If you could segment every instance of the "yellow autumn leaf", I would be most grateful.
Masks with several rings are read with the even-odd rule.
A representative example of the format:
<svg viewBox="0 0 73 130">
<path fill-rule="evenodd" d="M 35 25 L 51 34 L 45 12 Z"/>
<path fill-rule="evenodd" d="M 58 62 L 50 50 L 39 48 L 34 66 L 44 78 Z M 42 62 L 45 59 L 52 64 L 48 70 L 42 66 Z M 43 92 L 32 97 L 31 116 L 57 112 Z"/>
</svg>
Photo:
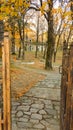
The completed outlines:
<svg viewBox="0 0 73 130">
<path fill-rule="evenodd" d="M 5 7 L 3 6 L 1 6 L 1 12 L 4 12 L 5 11 Z"/>
<path fill-rule="evenodd" d="M 0 20 L 3 20 L 3 15 L 0 14 Z"/>
<path fill-rule="evenodd" d="M 71 16 L 67 18 L 69 22 L 70 21 L 72 20 Z"/>
<path fill-rule="evenodd" d="M 12 17 L 13 16 L 17 16 L 17 12 L 11 12 Z"/>
<path fill-rule="evenodd" d="M 68 11 L 64 13 L 65 18 L 67 16 L 68 16 L 72 15 L 72 11 Z"/>
<path fill-rule="evenodd" d="M 5 13 L 8 14 L 11 12 L 9 8 L 10 7 L 6 7 L 5 9 Z"/>
<path fill-rule="evenodd" d="M 57 9 L 53 8 L 52 11 L 53 15 L 55 13 L 57 13 Z"/>
<path fill-rule="evenodd" d="M 24 5 L 25 8 L 27 8 L 31 5 L 30 4 L 25 2 Z"/>
<path fill-rule="evenodd" d="M 65 23 L 64 22 L 63 27 L 66 27 L 68 25 Z"/>
<path fill-rule="evenodd" d="M 19 0 L 19 6 L 22 6 L 23 5 L 23 1 L 21 0 Z"/>
<path fill-rule="evenodd" d="M 57 9 L 59 14 L 60 12 L 62 15 L 62 11 L 63 12 L 61 7 L 60 7 Z"/>
<path fill-rule="evenodd" d="M 15 0 L 8 0 L 10 1 L 8 2 L 15 3 Z"/>
</svg>

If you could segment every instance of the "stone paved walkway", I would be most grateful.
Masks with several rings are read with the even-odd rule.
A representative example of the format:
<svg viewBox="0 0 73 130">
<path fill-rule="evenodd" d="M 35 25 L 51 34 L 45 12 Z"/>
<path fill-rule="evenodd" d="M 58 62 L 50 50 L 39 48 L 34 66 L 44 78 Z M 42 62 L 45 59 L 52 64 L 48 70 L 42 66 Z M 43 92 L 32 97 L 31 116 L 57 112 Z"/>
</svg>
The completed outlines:
<svg viewBox="0 0 73 130">
<path fill-rule="evenodd" d="M 46 74 L 46 78 L 42 81 L 40 81 L 32 88 L 26 94 L 16 101 L 15 99 L 12 99 L 12 130 L 60 130 L 59 120 L 60 116 L 60 81 L 61 77 L 59 73 L 57 72 L 49 72 Z"/>
</svg>

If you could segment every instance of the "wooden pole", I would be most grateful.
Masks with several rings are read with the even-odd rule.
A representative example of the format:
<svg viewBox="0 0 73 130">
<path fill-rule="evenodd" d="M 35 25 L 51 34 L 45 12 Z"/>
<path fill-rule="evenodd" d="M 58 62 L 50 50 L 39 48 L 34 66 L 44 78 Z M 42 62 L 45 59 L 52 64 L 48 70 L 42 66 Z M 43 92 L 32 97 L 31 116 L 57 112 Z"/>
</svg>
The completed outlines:
<svg viewBox="0 0 73 130">
<path fill-rule="evenodd" d="M 4 42 L 2 45 L 2 70 L 3 84 L 3 114 L 4 126 L 3 124 L 4 130 L 6 130 L 6 123 L 7 117 L 7 113 L 5 112 L 7 112 L 6 108 L 7 110 L 6 106 L 7 102 L 6 99 L 7 101 L 6 96 L 6 74 L 5 61 L 5 51 Z"/>
<path fill-rule="evenodd" d="M 66 56 L 64 53 L 63 58 L 63 72 L 62 76 L 61 91 L 61 99 L 62 97 L 61 104 L 61 130 L 73 130 L 73 43 L 72 43 L 69 50 L 67 48 Z"/>
<path fill-rule="evenodd" d="M 1 118 L 1 111 L 0 114 L 0 130 L 2 130 Z"/>
<path fill-rule="evenodd" d="M 11 100 L 10 93 L 10 52 L 9 41 L 8 34 L 6 34 L 7 36 L 5 39 L 5 46 L 6 58 L 5 56 L 6 60 L 6 83 L 7 89 L 6 87 L 7 91 L 6 89 L 7 93 L 7 117 L 8 129 L 6 130 L 11 130 L 11 103 L 10 98 Z"/>
<path fill-rule="evenodd" d="M 8 32 L 5 32 L 4 35 L 4 42 L 2 48 L 2 57 L 3 69 L 2 67 L 3 71 L 3 105 L 4 103 L 3 108 L 3 114 L 4 126 L 4 130 L 11 130 L 11 121 L 10 112 L 11 114 L 10 110 L 11 106 L 10 108 L 10 58 L 9 47 L 9 43 Z"/>
</svg>

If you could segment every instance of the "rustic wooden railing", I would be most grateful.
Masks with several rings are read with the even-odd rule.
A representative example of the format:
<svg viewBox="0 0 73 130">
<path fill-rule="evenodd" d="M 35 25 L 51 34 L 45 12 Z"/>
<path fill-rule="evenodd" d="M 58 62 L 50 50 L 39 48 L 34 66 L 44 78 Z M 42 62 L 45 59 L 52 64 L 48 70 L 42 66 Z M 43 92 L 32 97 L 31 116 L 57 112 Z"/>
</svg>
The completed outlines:
<svg viewBox="0 0 73 130">
<path fill-rule="evenodd" d="M 66 43 L 65 41 L 63 49 L 63 53 L 62 68 L 62 72 L 61 87 L 61 112 L 60 110 L 61 115 L 60 118 L 61 116 L 60 121 L 61 121 L 60 125 L 60 127 L 61 125 L 60 130 L 73 130 L 73 44 L 72 42 L 70 46 L 69 47 Z"/>
</svg>

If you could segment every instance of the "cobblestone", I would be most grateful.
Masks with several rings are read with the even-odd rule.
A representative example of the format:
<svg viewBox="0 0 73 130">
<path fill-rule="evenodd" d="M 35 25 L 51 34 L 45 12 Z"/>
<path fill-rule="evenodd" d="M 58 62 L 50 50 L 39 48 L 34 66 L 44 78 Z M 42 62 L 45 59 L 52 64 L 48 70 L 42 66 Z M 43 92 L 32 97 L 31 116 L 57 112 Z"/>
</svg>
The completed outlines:
<svg viewBox="0 0 73 130">
<path fill-rule="evenodd" d="M 42 115 L 38 114 L 32 114 L 31 117 L 32 119 L 36 119 L 41 120 L 42 119 Z"/>
<path fill-rule="evenodd" d="M 31 108 L 30 111 L 32 113 L 36 113 L 40 110 L 36 108 L 35 108 Z"/>
<path fill-rule="evenodd" d="M 40 110 L 39 113 L 43 115 L 47 114 L 45 110 Z"/>
<path fill-rule="evenodd" d="M 17 120 L 23 122 L 28 122 L 28 120 L 29 119 L 25 118 L 22 117 Z"/>
<path fill-rule="evenodd" d="M 45 104 L 32 104 L 31 106 L 32 108 L 43 109 L 44 105 Z"/>
<path fill-rule="evenodd" d="M 40 123 L 36 124 L 32 127 L 36 128 L 43 129 L 46 127 Z"/>
<path fill-rule="evenodd" d="M 31 106 L 20 106 L 16 108 L 18 109 L 16 110 L 19 110 L 28 111 L 30 107 Z"/>
<path fill-rule="evenodd" d="M 60 121 L 60 80 L 61 78 L 59 74 L 54 72 L 50 72 L 46 74 L 46 78 L 42 81 L 40 81 L 24 95 L 19 99 L 15 101 L 13 99 L 12 102 L 12 130 L 60 130 L 59 119 Z"/>
<path fill-rule="evenodd" d="M 23 111 L 19 111 L 16 113 L 17 117 L 22 117 L 23 115 Z"/>
<path fill-rule="evenodd" d="M 35 119 L 30 119 L 30 122 L 34 124 L 38 124 L 39 122 L 39 120 L 37 119 L 33 120 Z"/>
</svg>

